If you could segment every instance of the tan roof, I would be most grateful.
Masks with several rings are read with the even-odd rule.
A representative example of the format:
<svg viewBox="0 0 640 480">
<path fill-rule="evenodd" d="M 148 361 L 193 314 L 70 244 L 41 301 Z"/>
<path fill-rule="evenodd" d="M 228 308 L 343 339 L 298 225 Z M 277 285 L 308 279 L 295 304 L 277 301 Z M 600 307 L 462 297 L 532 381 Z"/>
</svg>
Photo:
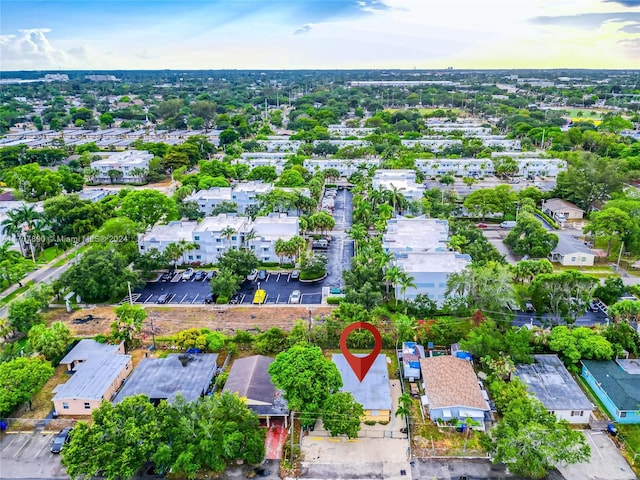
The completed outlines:
<svg viewBox="0 0 640 480">
<path fill-rule="evenodd" d="M 451 356 L 440 356 L 420 359 L 421 370 L 424 381 L 425 390 L 429 403 L 429 408 L 439 408 L 457 406 L 461 406 L 487 410 L 488 406 L 482 395 L 475 372 L 469 361 Z"/>
<path fill-rule="evenodd" d="M 562 199 L 555 198 L 547 200 L 543 203 L 543 207 L 551 211 L 564 210 L 576 210 L 581 212 L 585 212 L 576 205 L 572 203 Z"/>
</svg>

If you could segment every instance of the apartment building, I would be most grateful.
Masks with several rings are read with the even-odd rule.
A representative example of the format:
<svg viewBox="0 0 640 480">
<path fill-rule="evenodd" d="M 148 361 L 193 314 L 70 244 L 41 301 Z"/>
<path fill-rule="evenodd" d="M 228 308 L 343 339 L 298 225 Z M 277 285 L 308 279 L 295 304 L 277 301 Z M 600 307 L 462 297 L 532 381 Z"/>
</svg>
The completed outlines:
<svg viewBox="0 0 640 480">
<path fill-rule="evenodd" d="M 406 169 L 390 170 L 386 169 L 376 170 L 372 182 L 372 187 L 377 190 L 392 190 L 395 188 L 403 194 L 408 201 L 417 201 L 423 198 L 424 194 L 424 185 L 420 184 L 416 182 L 416 171 Z"/>
<path fill-rule="evenodd" d="M 115 153 L 109 152 L 100 152 L 96 154 L 103 158 L 91 163 L 91 168 L 96 169 L 99 173 L 93 180 L 98 183 L 135 183 L 143 181 L 149 166 L 149 162 L 154 158 L 154 155 L 145 151 L 130 150 L 132 151 L 119 152 Z"/>
</svg>

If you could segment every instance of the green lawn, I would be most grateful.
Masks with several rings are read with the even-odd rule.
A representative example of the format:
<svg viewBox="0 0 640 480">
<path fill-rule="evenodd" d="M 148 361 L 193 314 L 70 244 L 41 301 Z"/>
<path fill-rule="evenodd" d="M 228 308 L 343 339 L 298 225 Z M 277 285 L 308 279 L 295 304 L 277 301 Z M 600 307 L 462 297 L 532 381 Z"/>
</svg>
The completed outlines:
<svg viewBox="0 0 640 480">
<path fill-rule="evenodd" d="M 640 424 L 615 424 L 620 434 L 622 435 L 629 445 L 635 452 L 640 453 Z"/>
<path fill-rule="evenodd" d="M 32 281 L 30 281 L 23 285 L 25 286 L 19 288 L 7 296 L 0 299 L 0 305 L 5 305 L 20 295 L 28 290 L 35 283 Z"/>
<path fill-rule="evenodd" d="M 90 246 L 91 245 L 85 245 L 81 247 L 76 251 L 71 253 L 69 253 L 66 257 L 64 256 L 57 262 L 54 265 L 54 267 L 58 267 L 63 265 L 68 262 L 74 259 L 77 255 L 82 253 L 87 250 Z"/>
<path fill-rule="evenodd" d="M 55 246 L 46 248 L 38 257 L 37 260 L 39 264 L 45 264 L 50 262 L 57 257 L 63 253 L 62 251 Z"/>
</svg>

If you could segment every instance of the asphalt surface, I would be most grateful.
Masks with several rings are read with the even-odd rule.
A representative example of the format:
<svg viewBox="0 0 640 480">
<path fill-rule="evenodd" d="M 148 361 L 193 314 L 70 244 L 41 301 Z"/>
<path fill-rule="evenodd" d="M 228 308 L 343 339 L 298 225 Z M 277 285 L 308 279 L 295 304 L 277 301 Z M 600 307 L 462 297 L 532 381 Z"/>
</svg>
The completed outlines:
<svg viewBox="0 0 640 480">
<path fill-rule="evenodd" d="M 516 314 L 514 319 L 511 323 L 515 326 L 522 326 L 526 325 L 537 326 L 562 325 L 566 323 L 562 320 L 554 317 L 547 313 L 541 314 L 540 315 L 536 312 L 527 312 L 521 311 Z M 596 325 L 608 325 L 609 321 L 608 317 L 600 308 L 597 312 L 587 311 L 582 315 L 578 317 L 573 325 L 577 327 L 581 326 L 588 327 Z"/>
</svg>

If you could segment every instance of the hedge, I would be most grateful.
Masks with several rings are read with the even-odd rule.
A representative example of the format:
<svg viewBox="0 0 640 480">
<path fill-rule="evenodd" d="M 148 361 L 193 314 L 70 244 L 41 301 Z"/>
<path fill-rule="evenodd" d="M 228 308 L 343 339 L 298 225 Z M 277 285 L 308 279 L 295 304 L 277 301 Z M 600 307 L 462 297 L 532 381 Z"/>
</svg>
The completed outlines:
<svg viewBox="0 0 640 480">
<path fill-rule="evenodd" d="M 328 305 L 329 304 L 333 305 L 338 304 L 342 301 L 343 301 L 344 297 L 327 297 L 326 301 Z"/>
<path fill-rule="evenodd" d="M 559 229 L 559 227 L 556 222 L 547 215 L 540 210 L 536 208 L 535 212 L 540 216 L 555 229 Z"/>
</svg>

